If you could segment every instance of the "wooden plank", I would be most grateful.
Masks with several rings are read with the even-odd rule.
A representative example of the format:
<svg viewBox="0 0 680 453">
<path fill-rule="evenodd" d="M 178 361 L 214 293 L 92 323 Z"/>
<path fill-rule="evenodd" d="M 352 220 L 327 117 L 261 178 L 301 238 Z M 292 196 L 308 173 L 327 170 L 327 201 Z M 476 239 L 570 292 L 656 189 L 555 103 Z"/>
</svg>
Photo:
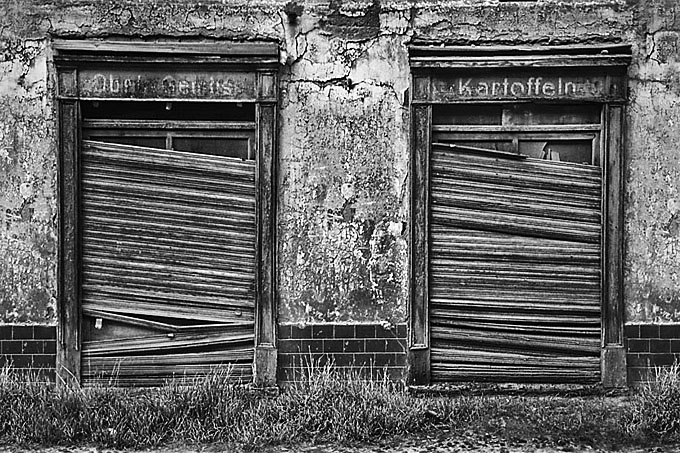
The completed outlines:
<svg viewBox="0 0 680 453">
<path fill-rule="evenodd" d="M 499 277 L 506 276 L 544 278 L 562 278 L 566 280 L 578 280 L 585 279 L 599 281 L 601 272 L 600 267 L 596 265 L 587 266 L 581 265 L 560 265 L 552 263 L 526 263 L 479 260 L 461 260 L 453 258 L 436 258 L 430 261 L 430 273 L 439 277 L 446 277 L 454 269 L 457 274 L 494 275 Z"/>
<path fill-rule="evenodd" d="M 444 365 L 448 363 L 463 364 L 476 364 L 492 366 L 497 365 L 505 366 L 507 365 L 516 367 L 520 366 L 529 367 L 546 368 L 585 369 L 583 368 L 596 369 L 599 367 L 599 357 L 587 356 L 557 356 L 553 354 L 510 353 L 502 353 L 483 351 L 472 351 L 468 349 L 454 348 L 442 348 L 432 347 L 432 359 Z"/>
<path fill-rule="evenodd" d="M 623 195 L 624 149 L 622 145 L 623 135 L 623 106 L 609 106 L 607 110 L 608 117 L 607 122 L 608 126 L 606 158 L 607 165 L 606 184 L 607 190 L 605 195 L 606 201 L 607 220 L 605 235 L 605 301 L 603 313 L 604 344 L 623 345 L 623 252 L 624 248 L 623 235 Z"/>
<path fill-rule="evenodd" d="M 457 190 L 493 194 L 499 197 L 510 198 L 508 197 L 529 198 L 540 200 L 544 200 L 548 203 L 555 206 L 576 207 L 576 208 L 601 210 L 601 197 L 599 193 L 578 193 L 562 191 L 547 187 L 543 188 L 529 187 L 518 187 L 497 182 L 488 182 L 484 183 L 462 179 L 452 179 L 435 176 L 431 178 L 433 189 L 437 191 Z"/>
<path fill-rule="evenodd" d="M 611 44 L 603 44 L 591 45 L 577 44 L 543 45 L 539 46 L 531 45 L 496 45 L 462 46 L 448 45 L 444 46 L 428 44 L 414 44 L 409 46 L 409 55 L 437 55 L 441 54 L 466 55 L 506 55 L 509 59 L 513 55 L 529 54 L 530 55 L 538 54 L 557 55 L 596 55 L 605 53 L 611 55 L 630 56 L 631 50 L 631 46 L 626 44 L 615 43 Z"/>
<path fill-rule="evenodd" d="M 462 125 L 434 124 L 432 127 L 433 133 L 442 132 L 460 132 L 464 136 L 468 134 L 479 133 L 483 133 L 486 139 L 492 139 L 496 133 L 506 133 L 533 134 L 539 132 L 552 132 L 559 133 L 559 137 L 563 138 L 571 139 L 573 134 L 564 134 L 564 132 L 571 132 L 588 131 L 599 132 L 602 128 L 601 124 L 541 124 L 519 125 Z M 534 135 L 526 135 L 530 138 Z"/>
<path fill-rule="evenodd" d="M 170 309 L 169 305 L 174 304 L 187 310 L 191 307 L 201 307 L 217 311 L 224 310 L 225 314 L 214 313 L 215 320 L 221 319 L 230 311 L 247 313 L 255 309 L 251 292 L 241 292 L 222 293 L 206 292 L 206 294 L 191 291 L 187 291 L 181 286 L 170 288 L 166 285 L 158 285 L 158 287 L 140 285 L 136 287 L 132 285 L 118 285 L 114 282 L 93 280 L 83 284 L 84 296 L 88 305 L 94 304 L 93 296 L 102 297 L 111 300 L 116 300 L 116 304 L 110 306 L 110 311 L 120 311 L 127 302 L 131 305 L 124 308 L 131 313 L 136 312 L 135 303 L 141 308 L 149 304 L 149 309 L 159 309 L 158 304 L 165 306 L 164 310 Z M 124 295 L 124 300 L 120 299 Z"/>
<path fill-rule="evenodd" d="M 531 301 L 518 297 L 515 299 L 498 299 L 494 298 L 486 299 L 468 299 L 459 297 L 455 294 L 433 292 L 430 304 L 432 308 L 447 309 L 453 307 L 457 307 L 472 311 L 483 310 L 492 310 L 496 311 L 501 310 L 507 312 L 519 313 L 527 311 L 538 314 L 542 312 L 583 313 L 589 313 L 599 320 L 600 312 L 600 307 L 595 300 L 584 303 L 558 303 L 553 300 L 550 293 L 546 292 L 540 302 Z M 566 296 L 567 302 L 572 299 Z M 441 319 L 436 321 L 441 322 Z"/>
<path fill-rule="evenodd" d="M 569 337 L 534 334 L 527 334 L 519 332 L 496 332 L 485 330 L 457 329 L 458 328 L 433 326 L 431 330 L 433 339 L 439 340 L 438 345 L 443 341 L 455 342 L 457 344 L 461 342 L 474 345 L 491 345 L 512 351 L 538 350 L 549 351 L 560 351 L 564 353 L 574 353 L 598 356 L 601 350 L 599 336 L 589 337 Z"/>
<path fill-rule="evenodd" d="M 240 269 L 240 272 L 233 269 L 223 268 L 191 266 L 182 264 L 176 264 L 151 260 L 121 259 L 114 259 L 85 255 L 82 261 L 85 272 L 101 272 L 103 276 L 108 273 L 114 274 L 117 270 L 122 277 L 127 274 L 159 280 L 166 279 L 170 282 L 176 281 L 181 282 L 185 281 L 192 282 L 196 280 L 206 283 L 214 283 L 218 286 L 221 281 L 228 280 L 232 283 L 239 281 L 248 283 L 255 280 L 251 269 Z"/>
<path fill-rule="evenodd" d="M 413 106 L 412 113 L 411 178 L 412 205 L 410 215 L 410 265 L 409 279 L 412 283 L 408 303 L 409 321 L 408 356 L 408 383 L 413 384 L 429 384 L 430 376 L 429 343 L 429 319 L 428 296 L 429 284 L 428 272 L 429 248 L 428 241 L 429 219 L 428 215 L 429 201 L 429 176 L 432 112 L 431 106 Z"/>
<path fill-rule="evenodd" d="M 215 133 L 226 136 L 231 136 L 235 134 L 242 134 L 242 131 L 255 131 L 255 122 L 249 121 L 204 121 L 158 120 L 146 119 L 142 120 L 126 119 L 112 119 L 83 119 L 82 124 L 82 129 L 135 129 L 152 130 L 157 129 L 166 131 L 169 130 L 209 130 Z"/>
<path fill-rule="evenodd" d="M 117 202 L 93 201 L 86 199 L 82 202 L 83 210 L 92 216 L 96 216 L 100 219 L 108 216 L 124 218 L 130 222 L 139 221 L 145 222 L 152 219 L 156 222 L 166 222 L 174 227 L 179 225 L 190 226 L 202 226 L 219 231 L 224 229 L 226 234 L 235 234 L 248 233 L 254 237 L 255 233 L 254 223 L 246 216 L 239 216 L 241 211 L 236 209 L 230 210 L 225 209 L 220 212 L 184 212 L 180 209 L 172 211 L 172 205 L 151 206 L 144 204 L 136 205 Z M 232 212 L 237 215 L 231 216 Z"/>
<path fill-rule="evenodd" d="M 254 319 L 254 307 L 243 307 L 225 304 L 221 306 L 217 303 L 212 304 L 180 303 L 173 300 L 171 304 L 156 300 L 141 300 L 127 296 L 123 297 L 114 295 L 93 293 L 85 293 L 83 300 L 83 310 L 107 310 L 118 313 L 154 317 L 158 316 L 177 319 L 189 319 L 197 321 L 225 323 L 252 320 Z M 206 299 L 200 296 L 196 296 L 197 300 Z"/>
<path fill-rule="evenodd" d="M 103 178 L 112 181 L 119 181 L 122 186 L 114 193 L 129 193 L 124 191 L 126 182 L 147 183 L 153 183 L 162 186 L 170 186 L 182 189 L 190 189 L 208 191 L 226 191 L 243 196 L 253 195 L 255 187 L 254 181 L 235 178 L 226 178 L 222 175 L 213 175 L 202 172 L 187 171 L 179 169 L 172 170 L 145 168 L 139 167 L 131 168 L 114 167 L 110 165 L 87 162 L 83 169 L 85 174 L 91 177 Z M 142 196 L 146 194 L 133 194 L 131 195 Z"/>
<path fill-rule="evenodd" d="M 433 288 L 430 302 L 432 306 L 446 306 L 459 304 L 473 308 L 478 306 L 503 307 L 509 310 L 522 310 L 522 306 L 532 310 L 550 309 L 559 310 L 563 308 L 567 310 L 581 311 L 600 310 L 600 298 L 595 290 L 588 294 L 583 294 L 579 291 L 568 291 L 560 292 L 549 289 L 541 291 L 534 288 L 527 291 L 514 291 L 508 288 L 501 292 L 493 289 L 473 288 L 462 288 L 453 292 L 439 287 Z"/>
<path fill-rule="evenodd" d="M 178 331 L 178 327 L 170 324 L 150 320 L 106 311 L 94 310 L 87 308 L 83 308 L 82 315 L 98 318 L 116 321 L 135 326 L 145 327 L 147 328 L 164 332 L 174 332 Z"/>
<path fill-rule="evenodd" d="M 630 60 L 630 56 L 624 56 L 603 54 L 583 56 L 575 55 L 531 55 L 495 56 L 491 55 L 477 56 L 425 56 L 411 57 L 410 61 L 412 68 L 436 68 L 459 69 L 504 68 L 549 68 L 553 67 L 568 68 L 599 67 L 626 66 Z"/>
<path fill-rule="evenodd" d="M 543 383 L 571 383 L 582 384 L 595 383 L 599 381 L 599 374 L 596 370 L 587 368 L 581 369 L 548 368 L 495 366 L 473 365 L 462 366 L 458 364 L 447 367 L 437 363 L 432 366 L 432 382 L 449 382 L 453 381 L 464 382 L 468 381 L 475 382 L 494 382 Z"/>
<path fill-rule="evenodd" d="M 83 191 L 88 192 L 93 189 L 97 189 L 114 192 L 114 193 L 129 192 L 141 194 L 153 192 L 154 195 L 158 196 L 171 197 L 174 192 L 179 198 L 186 199 L 190 197 L 197 200 L 203 200 L 221 203 L 227 206 L 254 210 L 254 198 L 243 195 L 214 192 L 208 192 L 195 189 L 185 188 L 181 190 L 170 185 L 164 186 L 159 186 L 154 184 L 125 181 L 125 187 L 121 187 L 121 181 L 105 178 L 94 179 L 98 176 L 84 172 L 84 178 L 91 178 L 83 182 Z"/>
<path fill-rule="evenodd" d="M 84 267 L 83 273 L 84 281 L 89 284 L 117 284 L 121 294 L 128 290 L 141 290 L 148 288 L 152 290 L 161 291 L 165 288 L 191 294 L 209 296 L 217 296 L 221 295 L 227 298 L 244 298 L 253 295 L 254 278 L 249 282 L 237 281 L 232 277 L 227 281 L 212 280 L 204 283 L 199 279 L 189 277 L 179 281 L 173 281 L 172 278 L 176 278 L 178 274 L 168 275 L 164 278 L 158 278 L 151 274 L 139 275 L 124 269 L 118 272 L 114 269 L 99 268 L 89 265 Z"/>
<path fill-rule="evenodd" d="M 451 165 L 458 166 L 462 165 L 480 168 L 486 168 L 528 174 L 544 178 L 549 178 L 556 175 L 579 181 L 589 182 L 591 187 L 600 188 L 597 184 L 602 182 L 602 169 L 588 164 L 545 160 L 533 158 L 518 160 L 503 159 L 449 151 L 450 150 L 433 150 L 432 160 L 442 166 Z"/>
<path fill-rule="evenodd" d="M 254 268 L 254 247 L 245 246 L 241 247 L 232 243 L 230 247 L 208 248 L 216 244 L 207 242 L 185 241 L 166 240 L 161 243 L 153 243 L 149 241 L 154 236 L 141 236 L 118 241 L 115 234 L 108 235 L 104 232 L 94 232 L 89 229 L 82 242 L 84 248 L 93 256 L 105 256 L 111 254 L 129 255 L 134 254 L 139 255 L 141 260 L 148 256 L 173 262 L 188 262 L 200 265 L 208 263 L 220 262 L 224 265 L 232 265 L 244 268 Z M 206 248 L 201 250 L 201 246 Z"/>
<path fill-rule="evenodd" d="M 258 240 L 256 251 L 257 273 L 256 301 L 257 319 L 256 330 L 257 342 L 256 346 L 267 344 L 274 345 L 275 341 L 274 269 L 275 215 L 274 195 L 275 191 L 273 178 L 276 173 L 275 148 L 276 126 L 276 106 L 272 104 L 257 104 L 257 142 L 258 164 L 257 182 L 258 198 L 257 218 Z"/>
<path fill-rule="evenodd" d="M 276 215 L 277 135 L 277 104 L 260 102 L 256 105 L 257 127 L 257 180 L 258 202 L 257 212 L 256 285 L 255 291 L 256 303 L 255 345 L 256 349 L 254 368 L 254 381 L 256 385 L 263 387 L 275 386 L 277 381 L 276 298 L 276 252 Z M 275 100 L 277 81 L 276 73 L 258 75 L 258 93 L 261 100 Z"/>
<path fill-rule="evenodd" d="M 600 225 L 584 222 L 539 218 L 528 215 L 517 215 L 459 208 L 446 207 L 433 205 L 431 209 L 432 223 L 441 226 L 449 226 L 457 228 L 465 228 L 479 231 L 502 232 L 511 233 L 527 237 L 547 238 L 561 240 L 567 240 L 590 243 L 596 243 L 600 242 L 601 229 Z"/>
<path fill-rule="evenodd" d="M 562 324 L 526 324 L 507 322 L 493 322 L 485 320 L 438 319 L 433 321 L 433 326 L 444 328 L 454 328 L 492 331 L 496 332 L 517 333 L 543 335 L 564 335 L 594 338 L 599 338 L 601 330 L 599 321 L 593 317 L 593 322 L 570 326 Z"/>
<path fill-rule="evenodd" d="M 477 155 L 481 155 L 506 159 L 520 160 L 525 159 L 529 156 L 523 154 L 498 150 L 487 148 L 478 147 L 456 144 L 437 142 L 432 143 L 432 145 L 435 149 L 439 148 L 448 150 L 452 152 L 470 153 Z"/>
<path fill-rule="evenodd" d="M 447 190 L 440 187 L 432 190 L 432 204 L 458 208 L 481 209 L 491 212 L 500 212 L 532 215 L 536 217 L 593 222 L 599 226 L 601 222 L 601 213 L 599 209 L 584 209 L 579 207 L 552 205 L 549 201 L 538 199 L 514 197 L 506 197 L 492 193 Z"/>
<path fill-rule="evenodd" d="M 188 225 L 158 221 L 152 222 L 144 219 L 122 218 L 113 217 L 108 214 L 98 212 L 84 208 L 84 214 L 87 218 L 89 228 L 95 231 L 105 231 L 126 233 L 148 233 L 155 232 L 182 239 L 192 237 L 199 239 L 209 238 L 214 235 L 218 236 L 216 246 L 220 243 L 229 242 L 244 244 L 250 244 L 255 242 L 255 236 L 252 231 L 240 231 L 234 228 L 226 230 L 214 225 L 206 225 L 202 228 L 197 225 Z"/>
<path fill-rule="evenodd" d="M 235 42 L 225 41 L 203 42 L 138 41 L 95 40 L 73 39 L 54 39 L 53 48 L 59 53 L 67 52 L 72 53 L 90 52 L 101 53 L 120 53 L 124 55 L 139 53 L 161 54 L 212 55 L 230 56 L 234 55 L 243 56 L 263 56 L 278 57 L 278 45 L 273 42 Z"/>
<path fill-rule="evenodd" d="M 443 234 L 439 233 L 431 235 L 431 253 L 443 259 L 476 260 L 492 261 L 496 263 L 502 262 L 523 263 L 538 263 L 562 265 L 580 265 L 600 267 L 599 244 L 587 244 L 575 242 L 570 243 L 572 247 L 546 244 L 536 244 L 531 240 L 541 238 L 530 238 L 518 237 L 526 240 L 522 242 L 485 241 L 483 232 L 469 231 L 478 235 L 467 241 L 458 234 Z"/>
<path fill-rule="evenodd" d="M 78 132 L 79 104 L 74 102 L 60 102 L 58 107 L 59 111 L 59 143 L 58 164 L 60 212 L 58 217 L 59 225 L 58 272 L 58 310 L 56 371 L 58 385 L 78 385 L 80 381 L 80 302 L 78 297 L 79 279 L 78 273 L 79 263 L 79 235 L 78 226 L 80 221 L 78 206 L 79 178 L 79 163 L 77 150 Z"/>
<path fill-rule="evenodd" d="M 181 166 L 199 171 L 216 172 L 226 175 L 231 175 L 235 177 L 252 178 L 255 162 L 231 157 L 205 154 L 198 154 L 180 151 L 101 142 L 83 140 L 83 154 L 84 158 L 102 162 L 114 162 L 119 165 L 123 163 L 136 164 L 151 166 L 176 168 L 181 161 Z"/>
<path fill-rule="evenodd" d="M 138 354 L 146 352 L 157 353 L 164 351 L 170 351 L 188 348 L 197 348 L 221 346 L 252 345 L 253 335 L 251 328 L 238 327 L 233 329 L 225 328 L 222 333 L 214 333 L 208 334 L 180 332 L 168 335 L 152 335 L 134 338 L 91 341 L 83 344 L 83 350 L 91 357 L 112 354 L 118 354 L 133 353 Z M 225 353 L 225 358 L 229 356 Z"/>
<path fill-rule="evenodd" d="M 472 181 L 487 184 L 501 184 L 522 189 L 557 190 L 571 194 L 580 194 L 598 198 L 600 194 L 601 183 L 595 178 L 588 180 L 567 175 L 561 176 L 556 174 L 552 175 L 539 169 L 534 173 L 523 171 L 517 172 L 505 168 L 490 166 L 465 166 L 453 163 L 443 165 L 437 164 L 433 165 L 432 174 L 433 178 L 451 178 L 455 180 Z"/>
<path fill-rule="evenodd" d="M 108 246 L 99 248 L 91 243 L 84 243 L 88 248 L 87 258 L 90 262 L 109 263 L 117 263 L 124 268 L 128 262 L 150 265 L 173 266 L 165 269 L 169 271 L 175 270 L 181 272 L 187 269 L 189 273 L 194 269 L 201 272 L 205 271 L 224 272 L 237 272 L 250 275 L 254 275 L 254 261 L 251 256 L 219 255 L 215 256 L 201 255 L 198 250 L 192 255 L 185 255 L 168 251 L 164 253 L 154 253 L 147 250 L 141 249 Z M 208 275 L 219 275 L 212 273 Z"/>
<path fill-rule="evenodd" d="M 487 307 L 475 309 L 471 307 L 448 305 L 434 305 L 430 311 L 432 316 L 437 319 L 431 324 L 435 325 L 442 324 L 450 324 L 445 322 L 446 320 L 457 321 L 474 321 L 494 323 L 529 323 L 535 326 L 539 324 L 556 324 L 561 325 L 568 324 L 573 326 L 592 325 L 599 325 L 600 321 L 599 312 L 582 314 L 576 311 L 567 314 L 563 313 L 545 312 L 535 310 L 530 313 L 509 313 L 505 311 L 491 311 L 486 309 Z"/>
<path fill-rule="evenodd" d="M 479 178 L 488 178 L 495 175 L 500 182 L 516 185 L 563 191 L 574 191 L 580 193 L 600 193 L 602 181 L 601 169 L 589 165 L 564 162 L 549 161 L 531 158 L 521 160 L 513 160 L 478 156 L 470 154 L 440 153 L 433 151 L 432 165 L 433 175 L 475 180 Z M 496 182 L 493 179 L 487 182 Z"/>
</svg>

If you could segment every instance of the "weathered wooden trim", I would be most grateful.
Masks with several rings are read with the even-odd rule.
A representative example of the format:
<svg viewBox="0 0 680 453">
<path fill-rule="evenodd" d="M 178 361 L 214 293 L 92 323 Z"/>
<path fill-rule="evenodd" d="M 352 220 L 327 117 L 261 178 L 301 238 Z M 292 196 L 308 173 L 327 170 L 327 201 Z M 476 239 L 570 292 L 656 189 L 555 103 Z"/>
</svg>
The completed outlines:
<svg viewBox="0 0 680 453">
<path fill-rule="evenodd" d="M 592 131 L 600 131 L 602 127 L 600 123 L 596 124 L 577 124 L 555 125 L 462 125 L 432 125 L 433 132 L 485 133 L 486 134 L 490 133 L 519 132 L 524 133 L 547 132 L 569 132 Z"/>
<path fill-rule="evenodd" d="M 58 314 L 59 322 L 57 328 L 58 333 L 56 367 L 59 385 L 80 385 L 80 333 L 78 224 L 79 164 L 78 154 L 79 132 L 79 104 L 75 102 L 60 102 L 59 107 L 59 140 L 58 144 L 59 156 L 58 160 L 59 182 L 59 219 Z"/>
<path fill-rule="evenodd" d="M 602 386 L 606 388 L 621 388 L 627 386 L 627 373 L 626 350 L 625 346 L 621 345 L 607 345 L 602 351 L 601 364 Z"/>
<path fill-rule="evenodd" d="M 189 121 L 167 120 L 137 120 L 115 119 L 91 119 L 82 121 L 82 128 L 107 129 L 115 129 L 119 128 L 130 129 L 159 129 L 164 130 L 187 129 L 194 130 L 198 129 L 203 130 L 209 130 L 214 129 L 219 131 L 230 130 L 226 133 L 237 133 L 231 131 L 250 130 L 255 130 L 255 122 L 245 121 Z"/>
<path fill-rule="evenodd" d="M 274 73 L 268 72 L 258 72 L 256 78 L 256 93 L 258 101 L 263 102 L 276 102 L 277 98 L 277 79 Z"/>
<path fill-rule="evenodd" d="M 65 39 L 54 39 L 53 48 L 60 52 L 73 52 L 118 53 L 128 54 L 133 53 L 157 53 L 175 54 L 180 53 L 190 55 L 222 55 L 255 56 L 278 56 L 278 44 L 274 42 L 233 42 L 221 41 L 183 42 L 161 41 L 132 41 Z"/>
<path fill-rule="evenodd" d="M 432 106 L 414 106 L 412 110 L 411 171 L 411 185 L 412 197 L 411 220 L 410 275 L 411 287 L 409 305 L 408 366 L 408 383 L 414 385 L 428 384 L 430 379 L 429 340 L 428 277 L 428 231 L 429 159 L 431 139 Z"/>
<path fill-rule="evenodd" d="M 57 92 L 58 96 L 69 97 L 77 97 L 78 93 L 78 76 L 76 68 L 68 68 L 64 67 L 59 70 L 57 76 L 58 80 L 57 87 Z"/>
<path fill-rule="evenodd" d="M 276 236 L 276 195 L 275 191 L 276 173 L 276 103 L 259 103 L 256 110 L 257 132 L 257 162 L 256 185 L 258 191 L 257 204 L 257 224 L 258 234 L 256 256 L 256 309 L 254 381 L 256 385 L 264 387 L 276 385 L 276 312 L 275 264 Z"/>
<path fill-rule="evenodd" d="M 626 385 L 626 354 L 618 350 L 623 347 L 623 315 L 624 311 L 623 276 L 623 211 L 624 157 L 623 134 L 624 123 L 623 105 L 606 105 L 605 110 L 606 133 L 604 154 L 605 188 L 604 210 L 605 216 L 605 228 L 603 246 L 603 293 L 602 326 L 603 330 L 602 381 L 605 386 L 618 387 Z"/>
<path fill-rule="evenodd" d="M 486 54 L 490 55 L 499 54 L 511 55 L 534 54 L 555 54 L 559 53 L 566 54 L 589 54 L 594 55 L 601 54 L 606 51 L 609 54 L 630 54 L 631 49 L 630 45 L 617 43 L 607 44 L 589 45 L 577 44 L 536 46 L 530 45 L 510 45 L 450 46 L 446 46 L 427 44 L 423 43 L 419 44 L 416 43 L 408 47 L 411 54 L 431 55 L 442 54 L 459 54 L 482 55 Z"/>
<path fill-rule="evenodd" d="M 532 68 L 543 67 L 547 68 L 556 67 L 599 67 L 626 66 L 631 58 L 627 56 L 616 56 L 602 55 L 581 57 L 580 56 L 544 55 L 542 56 L 467 56 L 461 57 L 455 56 L 411 57 L 411 67 L 417 68 L 466 69 L 493 68 Z"/>
<path fill-rule="evenodd" d="M 429 102 L 430 97 L 431 85 L 431 79 L 429 75 L 413 75 L 413 102 L 419 101 L 424 102 Z"/>
<path fill-rule="evenodd" d="M 440 46 L 414 45 L 409 47 L 409 59 L 412 68 L 491 68 L 524 67 L 590 67 L 615 66 L 624 67 L 628 65 L 631 59 L 631 49 L 629 45 L 613 44 L 594 46 L 575 45 L 553 46 Z"/>
<path fill-rule="evenodd" d="M 142 101 L 171 101 L 175 98 L 185 98 L 193 102 L 256 102 L 256 123 L 242 122 L 236 124 L 245 132 L 233 132 L 234 136 L 243 134 L 250 128 L 254 130 L 256 153 L 256 229 L 257 235 L 255 281 L 255 336 L 248 341 L 255 346 L 255 383 L 262 386 L 276 385 L 275 217 L 276 145 L 278 43 L 273 42 L 241 43 L 220 41 L 188 43 L 184 42 L 92 40 L 57 40 L 53 42 L 54 60 L 58 67 L 57 99 L 60 106 L 59 176 L 60 206 L 59 295 L 59 334 L 58 371 L 64 382 L 79 382 L 81 374 L 81 341 L 79 227 L 78 215 L 80 191 L 79 159 L 80 133 L 79 101 L 88 100 L 124 100 L 132 103 Z M 110 76 L 108 83 L 113 89 L 88 91 L 82 76 L 88 74 L 99 77 L 99 73 Z M 163 91 L 159 81 L 165 82 L 168 74 L 178 75 L 177 88 Z M 212 320 L 214 311 L 185 307 L 201 320 Z M 132 311 L 129 305 L 124 313 L 143 314 L 154 308 L 147 304 Z M 241 309 L 236 313 L 228 303 L 222 310 L 230 315 L 243 316 Z M 95 311 L 111 308 L 94 304 L 88 308 Z M 147 74 L 134 72 L 133 68 L 147 68 Z M 151 90 L 141 83 L 145 80 L 153 85 Z M 207 129 L 218 126 L 206 123 Z M 242 181 L 230 181 L 238 186 Z"/>
</svg>

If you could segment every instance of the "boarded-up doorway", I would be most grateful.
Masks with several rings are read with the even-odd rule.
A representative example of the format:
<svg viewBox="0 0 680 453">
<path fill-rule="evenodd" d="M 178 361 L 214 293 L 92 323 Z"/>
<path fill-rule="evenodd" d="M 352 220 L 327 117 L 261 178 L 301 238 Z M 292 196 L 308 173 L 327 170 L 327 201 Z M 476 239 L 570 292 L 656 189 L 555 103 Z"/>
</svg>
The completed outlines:
<svg viewBox="0 0 680 453">
<path fill-rule="evenodd" d="M 128 113 L 124 102 L 85 103 L 81 152 L 81 303 L 83 318 L 81 374 L 83 384 L 110 382 L 120 385 L 158 385 L 171 378 L 190 379 L 210 372 L 219 366 L 227 366 L 234 378 L 247 381 L 252 378 L 254 327 L 256 224 L 255 167 L 253 144 L 255 127 L 253 106 L 202 104 L 199 112 L 188 113 L 196 107 L 181 103 L 140 102 Z"/>
<path fill-rule="evenodd" d="M 602 174 L 599 155 L 601 132 L 599 106 L 539 105 L 510 105 L 453 106 L 434 108 L 432 148 L 430 153 L 429 294 L 432 381 L 575 382 L 594 382 L 600 379 L 601 301 Z"/>
</svg>

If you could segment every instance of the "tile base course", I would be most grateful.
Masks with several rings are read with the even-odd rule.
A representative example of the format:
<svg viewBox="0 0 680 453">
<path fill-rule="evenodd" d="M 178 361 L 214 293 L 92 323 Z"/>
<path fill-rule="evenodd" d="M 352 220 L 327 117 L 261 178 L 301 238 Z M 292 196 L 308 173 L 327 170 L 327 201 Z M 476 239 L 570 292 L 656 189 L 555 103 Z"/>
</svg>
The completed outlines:
<svg viewBox="0 0 680 453">
<path fill-rule="evenodd" d="M 403 379 L 406 362 L 406 325 L 385 326 L 380 324 L 319 324 L 302 326 L 295 324 L 283 324 L 279 326 L 278 359 L 278 377 L 280 381 L 290 381 L 304 376 L 311 369 L 331 364 L 340 371 L 351 371 L 363 377 L 380 378 L 386 375 L 392 379 Z"/>
<path fill-rule="evenodd" d="M 666 367 L 680 361 L 680 324 L 630 324 L 625 326 L 627 358 L 628 383 L 633 386 L 654 379 L 657 367 Z"/>
<path fill-rule="evenodd" d="M 22 372 L 36 372 L 52 381 L 55 380 L 56 346 L 56 327 L 40 325 L 0 325 L 0 367 L 9 366 Z"/>
<path fill-rule="evenodd" d="M 329 324 L 300 326 L 295 324 L 279 325 L 279 365 L 278 376 L 280 381 L 290 381 L 311 366 L 322 366 L 331 363 L 340 370 L 354 370 L 372 377 L 382 377 L 386 372 L 391 379 L 400 379 L 404 376 L 406 357 L 406 324 L 400 324 L 388 329 L 379 324 Z M 680 324 L 639 324 L 625 326 L 627 357 L 628 379 L 629 385 L 635 385 L 653 378 L 656 368 L 669 366 L 680 359 Z M 56 326 L 0 325 L 0 367 L 8 364 L 20 371 L 37 371 L 54 381 L 56 353 Z"/>
</svg>

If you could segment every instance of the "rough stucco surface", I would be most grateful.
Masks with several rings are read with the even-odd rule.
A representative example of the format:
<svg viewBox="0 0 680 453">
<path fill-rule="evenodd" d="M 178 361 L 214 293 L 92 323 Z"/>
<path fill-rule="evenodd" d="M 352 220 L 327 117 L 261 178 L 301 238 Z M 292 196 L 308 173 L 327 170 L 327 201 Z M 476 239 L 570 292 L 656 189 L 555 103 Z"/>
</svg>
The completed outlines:
<svg viewBox="0 0 680 453">
<path fill-rule="evenodd" d="M 676 143 L 680 143 L 678 100 L 680 93 L 678 6 L 674 0 L 638 1 L 540 1 L 536 3 L 465 0 L 444 2 L 366 1 L 299 2 L 303 15 L 291 22 L 283 12 L 286 1 L 181 1 L 17 0 L 4 3 L 0 23 L 0 216 L 0 322 L 54 323 L 56 291 L 56 121 L 53 114 L 48 36 L 86 37 L 266 39 L 280 42 L 282 52 L 278 187 L 278 276 L 280 321 L 380 321 L 401 322 L 405 320 L 408 283 L 407 233 L 409 201 L 408 179 L 409 141 L 407 44 L 414 39 L 461 44 L 558 44 L 621 41 L 634 43 L 627 139 L 626 242 L 626 304 L 628 321 L 680 320 L 678 286 L 680 234 L 679 165 Z"/>
<path fill-rule="evenodd" d="M 48 91 L 47 53 L 45 40 L 0 42 L 0 257 L 0 320 L 7 322 L 28 322 L 53 323 L 55 319 L 56 275 L 56 164 L 53 109 L 52 99 Z"/>
<path fill-rule="evenodd" d="M 645 37 L 640 42 L 640 57 L 631 68 L 631 87 L 628 117 L 627 172 L 625 202 L 626 260 L 625 287 L 627 298 L 627 322 L 651 322 L 680 321 L 680 149 L 678 145 L 680 141 L 680 6 L 676 1 L 656 0 L 640 11 L 640 34 Z"/>
</svg>

